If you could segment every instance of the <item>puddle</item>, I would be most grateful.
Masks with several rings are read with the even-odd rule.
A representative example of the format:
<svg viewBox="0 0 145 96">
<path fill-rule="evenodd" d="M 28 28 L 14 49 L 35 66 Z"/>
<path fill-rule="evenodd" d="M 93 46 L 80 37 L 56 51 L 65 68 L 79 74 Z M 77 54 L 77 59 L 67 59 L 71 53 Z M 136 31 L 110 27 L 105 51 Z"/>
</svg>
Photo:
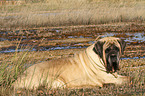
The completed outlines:
<svg viewBox="0 0 145 96">
<path fill-rule="evenodd" d="M 93 38 L 90 36 L 91 37 L 79 36 L 69 36 L 66 38 Z"/>
<path fill-rule="evenodd" d="M 99 32 L 101 33 L 97 32 L 92 34 L 91 32 L 89 33 L 83 33 L 73 34 L 76 32 L 67 34 L 62 34 L 64 30 L 60 28 L 55 28 L 53 29 L 44 29 L 40 30 L 36 29 L 32 30 L 22 30 L 20 31 L 18 30 L 14 32 L 12 31 L 6 31 L 8 32 L 1 31 L 0 34 L 0 41 L 2 41 L 2 42 L 6 40 L 11 41 L 20 40 L 18 39 L 23 38 L 21 39 L 23 43 L 22 44 L 21 43 L 19 48 L 22 48 L 17 50 L 15 50 L 16 47 L 1 48 L 0 51 L 0 53 L 8 53 L 15 52 L 32 51 L 41 51 L 58 50 L 68 49 L 83 48 L 87 48 L 89 45 L 94 43 L 94 41 L 82 42 L 74 42 L 66 43 L 60 44 L 62 43 L 52 46 L 51 47 L 49 43 L 47 46 L 47 43 L 41 46 L 38 45 L 41 43 L 39 43 L 42 39 L 46 41 L 46 42 L 48 41 L 59 40 L 59 42 L 62 40 L 66 39 L 67 40 L 71 38 L 73 39 L 74 37 L 77 41 L 76 37 L 77 38 L 81 39 L 86 38 L 95 38 L 94 36 L 102 35 L 102 37 L 111 36 L 113 36 L 118 37 L 122 39 L 129 45 L 134 45 L 132 46 L 138 45 L 142 47 L 143 48 L 132 50 L 128 50 L 130 51 L 134 51 L 137 53 L 133 53 L 134 54 L 134 57 L 132 58 L 128 58 L 128 55 L 127 58 L 120 58 L 123 59 L 134 59 L 145 58 L 143 54 L 144 54 L 143 52 L 141 53 L 141 51 L 144 51 L 145 49 L 144 45 L 145 43 L 145 33 L 144 31 L 140 32 Z M 35 46 L 30 50 L 28 46 L 33 46 L 34 44 Z M 133 56 L 132 54 L 131 52 L 127 52 L 130 53 L 130 56 Z M 25 47 L 20 47 L 22 46 L 26 46 L 24 50 L 23 48 Z M 135 57 L 141 55 L 143 57 Z M 140 52 L 139 55 L 136 51 L 138 51 Z M 2 35 L 5 34 L 4 36 Z M 68 29 L 67 31 L 69 31 Z"/>
<path fill-rule="evenodd" d="M 134 33 L 128 32 L 119 33 L 111 32 L 112 33 L 105 32 L 104 34 L 105 36 L 103 37 L 110 36 L 120 37 L 122 40 L 123 38 L 126 43 L 127 41 L 127 44 L 134 43 L 132 42 L 144 43 L 145 41 L 145 32 L 138 32 Z"/>
<path fill-rule="evenodd" d="M 19 50 L 19 48 L 16 50 L 15 51 L 16 47 L 3 49 L 4 50 L 0 51 L 0 53 L 9 53 L 18 52 L 31 51 L 43 51 L 56 50 L 70 49 L 81 48 L 86 48 L 89 46 L 77 46 L 80 45 L 84 44 L 82 43 L 77 43 L 73 45 L 63 44 L 62 45 L 64 46 L 58 46 L 60 45 L 54 46 L 45 46 L 47 47 L 41 46 L 43 47 L 34 46 L 34 47 L 30 49 L 24 48 L 26 49 L 20 48 Z M 89 41 L 88 43 L 90 43 Z M 26 44 L 25 46 L 27 46 Z M 23 46 L 24 46 L 24 45 L 23 44 Z M 75 45 L 76 45 L 76 46 L 75 47 Z"/>
<path fill-rule="evenodd" d="M 144 43 L 145 41 L 145 32 L 103 32 L 101 33 L 97 33 L 97 35 L 102 35 L 102 37 L 112 36 L 121 38 L 122 39 L 128 44 L 135 43 Z M 71 35 L 73 36 L 69 36 L 66 38 L 91 38 L 94 36 L 89 35 L 88 37 L 86 36 L 75 36 Z M 61 36 L 58 37 L 61 38 Z"/>
<path fill-rule="evenodd" d="M 37 51 L 35 48 L 31 49 L 32 50 L 28 49 L 20 49 L 14 50 L 16 49 L 9 49 L 11 48 L 7 49 L 2 51 L 0 51 L 0 53 L 11 53 L 18 52 L 31 51 Z"/>
<path fill-rule="evenodd" d="M 69 49 L 82 48 L 87 48 L 87 46 L 68 46 L 62 47 L 64 46 L 60 47 L 59 46 L 57 47 L 45 48 L 41 48 L 40 51 L 45 51 L 54 50 L 58 50 Z"/>
<path fill-rule="evenodd" d="M 124 39 L 124 41 L 128 44 L 140 44 L 140 43 L 144 44 L 145 42 L 145 36 L 144 32 L 133 32 L 135 33 L 129 32 L 125 32 L 127 33 L 121 32 L 103 32 L 101 33 L 97 33 L 97 35 L 104 35 L 101 37 L 111 36 L 120 37 L 118 38 Z M 65 45 L 65 47 L 63 46 L 53 46 L 51 49 L 51 46 L 43 46 L 43 48 L 33 48 L 36 49 L 36 51 L 38 51 L 37 49 L 39 49 L 39 51 L 54 50 L 70 49 L 75 48 L 86 48 L 81 46 L 82 45 L 84 44 L 82 43 L 75 43 L 74 46 L 69 46 L 71 45 L 66 46 L 64 43 L 63 45 Z M 80 36 L 68 35 L 70 36 L 65 36 L 67 40 L 67 38 L 71 39 L 69 38 L 92 38 L 90 34 L 88 37 L 86 36 Z M 9 49 L 7 49 L 0 51 L 0 53 L 4 53 L 15 52 L 15 49 L 7 48 Z M 26 44 L 29 43 L 27 40 L 31 40 L 31 38 L 28 39 L 26 36 L 22 36 L 22 40 L 25 41 L 26 39 L 26 43 Z M 1 37 L 0 40 L 0 41 L 11 40 L 6 38 Z M 60 40 L 64 37 L 60 35 L 56 37 L 58 37 L 58 40 Z M 90 41 L 86 43 L 90 44 L 92 44 L 95 42 L 93 41 Z M 44 39 L 47 40 L 55 40 L 57 39 L 46 38 L 48 39 Z M 19 52 L 24 50 L 25 52 L 25 49 L 21 50 L 21 49 L 17 51 Z M 33 39 L 36 39 L 37 41 L 38 38 L 33 37 Z M 35 32 L 35 30 L 30 30 L 32 33 L 32 31 Z M 9 38 L 11 38 L 14 36 L 9 36 Z M 57 31 L 55 32 L 59 32 L 58 29 L 56 29 Z M 32 43 L 36 43 L 34 42 L 30 42 Z M 26 46 L 30 46 L 28 45 L 26 45 Z M 76 44 L 77 46 L 75 46 Z M 79 44 L 80 46 L 78 46 Z M 33 51 L 35 51 L 34 49 Z"/>
<path fill-rule="evenodd" d="M 131 58 L 129 57 L 119 58 L 122 60 L 133 59 L 138 59 L 145 58 L 145 56 L 141 57 L 135 57 Z"/>
</svg>

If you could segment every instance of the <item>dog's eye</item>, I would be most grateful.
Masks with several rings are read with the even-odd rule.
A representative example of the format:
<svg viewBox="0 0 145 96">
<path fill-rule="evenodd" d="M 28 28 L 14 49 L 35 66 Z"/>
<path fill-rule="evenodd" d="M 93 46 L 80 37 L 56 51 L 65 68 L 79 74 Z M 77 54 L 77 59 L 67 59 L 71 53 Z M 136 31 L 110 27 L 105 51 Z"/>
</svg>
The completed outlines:
<svg viewBox="0 0 145 96">
<path fill-rule="evenodd" d="M 111 49 L 112 48 L 107 48 L 105 51 L 106 53 L 110 51 Z"/>
<path fill-rule="evenodd" d="M 110 47 L 106 49 L 105 52 L 107 53 L 111 51 L 111 50 L 119 51 L 119 48 L 117 47 L 115 47 L 112 49 Z"/>
<path fill-rule="evenodd" d="M 117 47 L 113 48 L 117 51 L 119 51 L 119 48 Z"/>
</svg>

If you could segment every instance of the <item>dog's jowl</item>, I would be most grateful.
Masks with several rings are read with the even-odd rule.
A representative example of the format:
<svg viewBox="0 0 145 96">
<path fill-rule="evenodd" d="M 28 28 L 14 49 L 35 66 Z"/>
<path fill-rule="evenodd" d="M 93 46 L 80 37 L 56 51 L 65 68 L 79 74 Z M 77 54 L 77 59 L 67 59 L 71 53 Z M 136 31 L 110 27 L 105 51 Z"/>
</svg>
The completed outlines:
<svg viewBox="0 0 145 96">
<path fill-rule="evenodd" d="M 47 61 L 36 64 L 30 67 L 20 76 L 18 78 L 13 84 L 13 87 L 17 89 L 20 88 L 32 89 L 36 89 L 40 86 L 45 86 L 48 88 L 64 88 L 66 87 L 71 88 L 92 87 L 98 86 L 102 87 L 104 83 L 105 84 L 112 83 L 118 85 L 124 84 L 124 83 L 129 81 L 128 77 L 119 75 L 115 72 L 120 69 L 119 59 L 125 47 L 125 42 L 122 40 L 118 38 L 112 37 L 107 37 L 96 40 L 94 44 L 90 46 L 85 50 L 75 54 L 73 57 L 63 58 Z"/>
</svg>

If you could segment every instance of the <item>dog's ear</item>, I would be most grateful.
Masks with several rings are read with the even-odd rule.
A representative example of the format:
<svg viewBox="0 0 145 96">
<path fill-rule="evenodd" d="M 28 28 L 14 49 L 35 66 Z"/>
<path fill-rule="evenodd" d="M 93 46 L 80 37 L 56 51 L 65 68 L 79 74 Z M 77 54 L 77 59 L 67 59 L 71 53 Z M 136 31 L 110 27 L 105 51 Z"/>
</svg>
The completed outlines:
<svg viewBox="0 0 145 96">
<path fill-rule="evenodd" d="M 94 46 L 93 51 L 97 54 L 102 58 L 103 56 L 103 45 L 104 43 L 99 41 L 98 40 Z"/>
<path fill-rule="evenodd" d="M 118 41 L 121 47 L 121 52 L 123 55 L 126 45 L 126 44 L 124 40 L 121 39 L 119 40 Z"/>
</svg>

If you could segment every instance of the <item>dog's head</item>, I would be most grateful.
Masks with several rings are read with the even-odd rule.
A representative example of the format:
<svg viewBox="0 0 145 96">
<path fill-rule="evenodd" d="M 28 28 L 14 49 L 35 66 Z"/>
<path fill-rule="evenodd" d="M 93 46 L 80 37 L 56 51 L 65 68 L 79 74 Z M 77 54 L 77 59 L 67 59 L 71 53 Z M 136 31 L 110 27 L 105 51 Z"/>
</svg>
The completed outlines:
<svg viewBox="0 0 145 96">
<path fill-rule="evenodd" d="M 120 55 L 123 54 L 124 48 L 125 50 L 125 45 L 126 45 L 124 41 L 118 38 L 112 37 L 105 37 L 101 39 L 99 39 L 97 40 L 93 49 L 95 53 L 99 55 L 100 57 L 101 58 L 102 58 L 106 68 L 107 72 L 113 73 L 114 72 L 115 72 L 120 69 L 119 67 L 119 63 Z"/>
</svg>

